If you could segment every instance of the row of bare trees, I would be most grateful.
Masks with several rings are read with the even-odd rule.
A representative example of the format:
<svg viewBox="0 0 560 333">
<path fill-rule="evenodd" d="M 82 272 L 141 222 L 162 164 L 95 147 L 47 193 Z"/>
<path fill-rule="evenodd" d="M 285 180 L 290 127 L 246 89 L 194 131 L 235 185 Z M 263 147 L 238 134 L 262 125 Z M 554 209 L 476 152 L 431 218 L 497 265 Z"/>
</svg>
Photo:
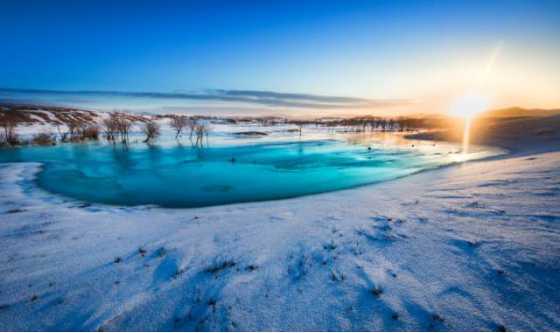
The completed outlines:
<svg viewBox="0 0 560 333">
<path fill-rule="evenodd" d="M 182 132 L 187 129 L 189 130 L 189 139 L 192 140 L 194 134 L 196 138 L 194 145 L 197 146 L 202 146 L 204 135 L 207 139 L 211 130 L 210 127 L 199 121 L 199 118 L 195 117 L 189 118 L 183 115 L 177 115 L 171 117 L 171 121 L 170 126 L 176 133 L 175 138 L 177 139 L 182 136 Z"/>
<path fill-rule="evenodd" d="M 19 137 L 15 130 L 16 124 L 10 121 L 4 121 L 0 123 L 2 130 L 0 137 L 0 145 L 4 144 L 10 146 L 25 145 L 31 143 L 31 142 L 38 145 L 54 145 L 57 141 L 57 135 L 54 133 L 46 131 L 33 135 L 30 139 L 24 140 Z M 60 141 L 65 142 L 75 142 L 87 140 L 97 140 L 99 137 L 99 126 L 89 124 L 78 126 L 74 124 L 70 124 L 66 132 L 62 132 L 59 125 L 58 127 L 57 125 Z"/>
<path fill-rule="evenodd" d="M 333 130 L 347 132 L 361 133 L 369 131 L 372 132 L 399 132 L 414 131 L 429 128 L 438 128 L 438 123 L 423 119 L 401 117 L 399 118 L 386 118 L 369 116 L 367 117 L 360 117 L 332 120 L 325 120 L 320 118 L 313 120 L 284 120 L 284 124 L 291 124 L 297 126 L 295 130 L 301 138 L 303 128 L 307 126 L 313 125 L 317 127 L 327 127 L 329 132 Z"/>
<path fill-rule="evenodd" d="M 364 132 L 368 131 L 393 132 L 401 132 L 430 127 L 429 123 L 424 119 L 406 118 L 384 118 L 371 116 L 325 121 L 321 119 L 311 120 L 284 120 L 284 122 L 296 125 L 300 137 L 305 126 L 311 125 L 328 127 L 329 131 L 342 128 L 346 132 Z M 95 140 L 99 138 L 101 129 L 106 139 L 114 143 L 119 142 L 125 144 L 130 141 L 129 136 L 134 124 L 134 118 L 127 114 L 115 111 L 109 114 L 109 117 L 103 120 L 102 126 L 91 124 L 69 124 L 66 132 L 62 132 L 58 126 L 59 137 L 62 142 L 72 141 Z M 208 139 L 208 135 L 211 130 L 209 126 L 203 123 L 199 117 L 189 117 L 182 115 L 170 115 L 171 119 L 170 126 L 174 131 L 176 140 L 182 137 L 183 132 L 188 131 L 191 142 L 195 139 L 193 145 L 202 147 L 204 136 Z M 15 130 L 17 124 L 5 116 L 0 125 L 2 129 L 0 133 L 0 141 L 10 145 L 17 145 L 20 141 Z M 149 143 L 160 135 L 160 126 L 153 120 L 149 120 L 140 125 L 140 131 L 146 135 L 144 142 Z M 37 143 L 56 141 L 56 136 L 46 134 L 36 138 Z M 263 118 L 263 125 L 274 125 L 277 119 L 273 118 Z"/>
<path fill-rule="evenodd" d="M 100 127 L 95 124 L 82 124 L 78 125 L 72 123 L 67 125 L 67 131 L 65 132 L 61 131 L 60 126 L 57 126 L 58 133 L 61 141 L 64 142 L 72 141 L 73 142 L 89 140 L 98 140 L 100 132 Z"/>
<path fill-rule="evenodd" d="M 371 132 L 377 131 L 382 132 L 401 132 L 417 130 L 419 129 L 428 127 L 429 125 L 425 120 L 421 119 L 403 117 L 394 119 L 392 118 L 368 117 L 364 117 L 362 118 L 354 118 L 344 119 L 326 122 L 313 122 L 318 126 L 327 126 L 329 130 L 336 128 L 343 128 L 345 132 L 365 132 L 369 130 Z"/>
<path fill-rule="evenodd" d="M 106 139 L 114 143 L 119 141 L 124 144 L 127 144 L 130 140 L 129 135 L 133 126 L 133 121 L 125 113 L 119 112 L 111 112 L 109 117 L 103 120 L 103 132 Z M 158 124 L 154 120 L 149 120 L 140 125 L 140 131 L 146 135 L 144 142 L 148 143 L 160 135 L 160 129 Z"/>
<path fill-rule="evenodd" d="M 126 144 L 129 140 L 129 134 L 132 128 L 133 123 L 124 113 L 120 112 L 113 112 L 109 114 L 109 117 L 103 120 L 103 131 L 106 139 L 114 143 L 120 140 L 120 142 Z"/>
<path fill-rule="evenodd" d="M 127 114 L 115 111 L 109 114 L 108 118 L 104 119 L 101 126 L 94 124 L 76 124 L 72 123 L 67 125 L 67 130 L 62 131 L 60 126 L 57 126 L 58 134 L 61 142 L 75 142 L 87 140 L 98 140 L 102 131 L 105 138 L 114 143 L 120 142 L 126 145 L 130 140 L 129 136 L 134 124 L 133 120 Z M 197 138 L 193 144 L 194 146 L 202 146 L 204 136 L 208 137 L 210 130 L 209 126 L 201 122 L 199 118 L 195 117 L 190 118 L 182 115 L 172 116 L 170 126 L 175 132 L 175 138 L 179 139 L 184 131 L 189 131 L 189 139 Z M 0 123 L 0 143 L 12 146 L 18 145 L 22 143 L 16 132 L 17 122 L 11 121 L 8 117 L 4 117 Z M 140 131 L 146 136 L 144 142 L 148 143 L 159 136 L 161 132 L 160 127 L 154 120 L 149 120 L 140 125 Z M 37 135 L 30 140 L 34 143 L 44 145 L 56 144 L 56 134 L 44 132 Z"/>
<path fill-rule="evenodd" d="M 189 129 L 189 139 L 192 139 L 194 134 L 196 137 L 195 146 L 202 146 L 204 136 L 208 137 L 211 128 L 199 121 L 199 118 L 195 117 L 190 118 L 183 115 L 175 115 L 171 117 L 170 127 L 175 131 L 175 138 L 179 139 L 185 130 Z M 106 138 L 113 142 L 119 141 L 126 144 L 129 140 L 129 134 L 131 130 L 133 122 L 128 118 L 126 114 L 119 112 L 112 112 L 108 118 L 104 120 L 104 125 L 103 130 Z M 146 135 L 144 142 L 148 143 L 159 136 L 161 132 L 158 124 L 154 120 L 149 120 L 140 126 L 140 131 Z"/>
<path fill-rule="evenodd" d="M 437 124 L 425 119 L 410 118 L 406 117 L 393 118 L 389 118 L 369 116 L 358 117 L 342 119 L 328 120 L 320 118 L 309 120 L 282 119 L 275 117 L 249 118 L 237 119 L 229 118 L 225 120 L 229 123 L 236 124 L 240 122 L 250 122 L 255 121 L 265 126 L 274 126 L 278 124 L 291 124 L 297 127 L 296 131 L 301 136 L 303 128 L 310 125 L 314 125 L 318 127 L 326 127 L 330 130 L 341 130 L 345 132 L 364 132 L 368 131 L 391 132 L 400 132 L 411 131 L 433 127 Z"/>
<path fill-rule="evenodd" d="M 198 117 L 194 117 L 190 118 L 186 116 L 182 115 L 176 115 L 171 117 L 170 127 L 175 130 L 176 134 L 175 138 L 178 139 L 182 134 L 185 129 L 189 129 L 190 133 L 189 134 L 189 139 L 192 139 L 193 135 L 196 131 L 197 127 L 201 126 L 200 122 Z M 203 128 L 208 131 L 210 129 Z"/>
</svg>

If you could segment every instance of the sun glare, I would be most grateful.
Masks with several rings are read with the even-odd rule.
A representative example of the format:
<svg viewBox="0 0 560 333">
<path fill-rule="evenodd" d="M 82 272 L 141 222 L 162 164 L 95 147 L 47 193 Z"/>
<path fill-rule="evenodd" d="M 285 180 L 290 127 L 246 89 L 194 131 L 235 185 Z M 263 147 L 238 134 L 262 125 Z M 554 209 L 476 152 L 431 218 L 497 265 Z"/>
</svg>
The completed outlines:
<svg viewBox="0 0 560 333">
<path fill-rule="evenodd" d="M 476 115 L 485 111 L 489 105 L 489 101 L 487 96 L 480 94 L 468 94 L 458 99 L 452 106 L 450 112 L 451 115 L 467 118 L 470 118 Z"/>
<path fill-rule="evenodd" d="M 472 117 L 487 110 L 489 103 L 488 97 L 484 95 L 480 94 L 469 94 L 462 97 L 456 101 L 453 105 L 450 110 L 450 114 L 456 116 L 461 117 L 465 119 L 465 125 L 463 135 L 463 141 L 462 154 L 465 155 L 468 153 L 470 137 L 470 132 Z"/>
</svg>

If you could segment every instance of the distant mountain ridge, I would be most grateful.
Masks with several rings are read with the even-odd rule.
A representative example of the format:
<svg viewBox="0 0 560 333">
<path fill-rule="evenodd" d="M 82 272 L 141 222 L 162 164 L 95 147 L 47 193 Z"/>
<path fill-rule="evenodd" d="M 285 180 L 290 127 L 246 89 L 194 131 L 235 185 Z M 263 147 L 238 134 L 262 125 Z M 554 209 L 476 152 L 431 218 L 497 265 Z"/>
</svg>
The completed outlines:
<svg viewBox="0 0 560 333">
<path fill-rule="evenodd" d="M 490 118 L 507 118 L 530 117 L 544 117 L 556 115 L 560 115 L 560 109 L 526 109 L 518 107 L 513 107 L 509 108 L 492 110 L 487 111 L 480 115 L 483 117 Z"/>
<path fill-rule="evenodd" d="M 527 109 L 519 107 L 511 107 L 502 109 L 488 110 L 478 115 L 478 117 L 483 118 L 515 118 L 538 117 L 547 117 L 551 116 L 560 115 L 560 109 Z M 448 115 L 443 113 L 441 114 L 414 114 L 406 116 L 412 118 L 429 119 L 443 119 L 448 117 Z"/>
</svg>

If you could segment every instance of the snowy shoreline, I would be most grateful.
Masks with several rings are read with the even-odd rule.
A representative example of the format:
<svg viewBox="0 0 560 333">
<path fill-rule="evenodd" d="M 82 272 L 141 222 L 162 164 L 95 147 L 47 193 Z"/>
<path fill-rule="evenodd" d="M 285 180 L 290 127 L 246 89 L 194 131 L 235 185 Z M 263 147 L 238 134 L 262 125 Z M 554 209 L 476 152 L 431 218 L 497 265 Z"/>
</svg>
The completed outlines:
<svg viewBox="0 0 560 333">
<path fill-rule="evenodd" d="M 533 155 L 527 150 L 520 156 L 514 154 L 431 170 L 387 182 L 346 190 L 291 199 L 191 209 L 165 209 L 146 206 L 122 207 L 87 204 L 55 196 L 36 188 L 31 179 L 40 166 L 32 163 L 0 164 L 0 237 L 4 246 L 0 250 L 2 289 L 0 293 L 0 330 L 484 330 L 560 330 L 560 243 L 558 198 L 560 194 L 560 152 Z"/>
</svg>

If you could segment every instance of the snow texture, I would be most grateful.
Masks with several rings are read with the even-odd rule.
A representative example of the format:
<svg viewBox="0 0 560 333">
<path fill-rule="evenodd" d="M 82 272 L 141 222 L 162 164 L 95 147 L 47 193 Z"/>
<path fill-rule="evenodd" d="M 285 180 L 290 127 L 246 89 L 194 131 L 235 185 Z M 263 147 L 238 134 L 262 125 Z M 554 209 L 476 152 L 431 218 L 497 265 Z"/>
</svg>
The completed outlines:
<svg viewBox="0 0 560 333">
<path fill-rule="evenodd" d="M 191 209 L 162 209 L 148 206 L 120 207 L 84 203 L 48 194 L 32 182 L 41 165 L 32 163 L 0 164 L 0 331 L 9 330 L 305 330 L 350 330 L 355 331 L 402 330 L 475 330 L 552 331 L 560 329 L 560 152 L 466 163 L 429 171 L 389 182 L 348 190 L 287 200 Z"/>
</svg>

